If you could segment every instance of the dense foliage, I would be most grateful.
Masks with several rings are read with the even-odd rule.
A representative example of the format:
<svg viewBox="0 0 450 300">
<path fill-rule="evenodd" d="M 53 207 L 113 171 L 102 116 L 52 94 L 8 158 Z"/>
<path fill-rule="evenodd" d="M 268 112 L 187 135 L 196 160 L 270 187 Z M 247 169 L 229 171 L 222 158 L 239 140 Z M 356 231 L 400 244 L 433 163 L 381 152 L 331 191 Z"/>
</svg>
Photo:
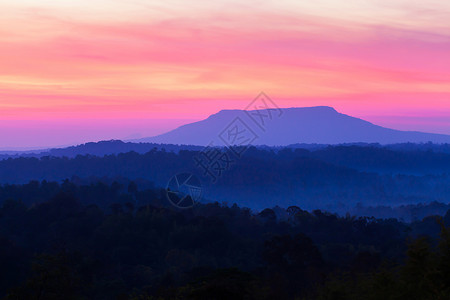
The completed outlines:
<svg viewBox="0 0 450 300">
<path fill-rule="evenodd" d="M 297 207 L 265 209 L 257 213 L 237 205 L 225 206 L 217 203 L 199 204 L 191 209 L 177 210 L 169 205 L 162 191 L 154 188 L 140 189 L 131 181 L 125 185 L 117 182 L 82 185 L 67 181 L 61 184 L 49 182 L 2 186 L 0 197 L 0 295 L 6 299 L 447 299 L 450 295 L 450 231 L 450 211 L 443 218 L 429 217 L 409 224 L 393 219 L 358 218 L 348 215 L 343 217 L 317 210 L 308 212 Z"/>
</svg>

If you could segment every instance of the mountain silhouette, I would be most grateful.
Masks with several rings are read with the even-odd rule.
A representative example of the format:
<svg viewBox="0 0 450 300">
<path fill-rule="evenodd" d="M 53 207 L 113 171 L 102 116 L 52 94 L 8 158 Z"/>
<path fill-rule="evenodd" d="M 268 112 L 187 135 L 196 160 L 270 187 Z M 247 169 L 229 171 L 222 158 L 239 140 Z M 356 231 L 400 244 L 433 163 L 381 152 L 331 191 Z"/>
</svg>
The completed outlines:
<svg viewBox="0 0 450 300">
<path fill-rule="evenodd" d="M 428 133 L 412 131 L 401 131 L 382 127 L 361 119 L 337 112 L 334 108 L 326 106 L 318 106 L 316 107 L 292 108 L 247 111 L 241 110 L 223 110 L 208 117 L 207 119 L 181 126 L 169 132 L 157 136 L 133 140 L 133 142 L 147 142 L 168 144 L 195 145 L 208 145 L 212 142 L 214 146 L 222 146 L 228 143 L 234 145 L 250 143 L 254 145 L 283 146 L 300 143 L 337 144 L 346 143 L 372 143 L 389 144 L 410 142 L 415 143 L 431 142 L 436 143 L 450 143 L 450 135 Z M 241 138 L 241 142 L 226 140 L 233 129 L 240 132 L 247 130 L 247 135 Z"/>
</svg>

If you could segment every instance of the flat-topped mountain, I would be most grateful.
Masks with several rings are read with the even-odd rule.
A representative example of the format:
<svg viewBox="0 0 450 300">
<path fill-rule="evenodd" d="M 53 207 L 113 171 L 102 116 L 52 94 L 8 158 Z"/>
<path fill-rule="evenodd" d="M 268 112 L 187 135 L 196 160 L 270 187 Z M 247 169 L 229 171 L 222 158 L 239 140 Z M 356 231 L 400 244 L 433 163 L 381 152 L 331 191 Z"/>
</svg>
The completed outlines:
<svg viewBox="0 0 450 300">
<path fill-rule="evenodd" d="M 436 134 L 412 131 L 400 131 L 379 126 L 364 120 L 337 112 L 334 108 L 325 106 L 293 108 L 248 111 L 240 110 L 223 110 L 210 116 L 204 120 L 184 125 L 164 134 L 153 137 L 132 140 L 138 142 L 146 142 L 170 144 L 207 145 L 214 141 L 214 145 L 224 145 L 224 136 L 234 129 L 238 132 L 247 131 L 246 139 L 252 139 L 251 144 L 256 145 L 282 146 L 299 143 L 337 144 L 344 143 L 376 143 L 387 144 L 411 142 L 416 143 L 430 142 L 437 143 L 450 143 L 450 135 Z"/>
</svg>

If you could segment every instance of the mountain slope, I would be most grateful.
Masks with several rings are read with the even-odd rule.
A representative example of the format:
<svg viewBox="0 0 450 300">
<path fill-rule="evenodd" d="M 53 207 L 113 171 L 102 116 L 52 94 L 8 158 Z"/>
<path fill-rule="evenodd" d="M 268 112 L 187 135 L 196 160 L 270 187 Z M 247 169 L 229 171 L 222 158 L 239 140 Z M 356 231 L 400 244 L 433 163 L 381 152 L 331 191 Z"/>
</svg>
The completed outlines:
<svg viewBox="0 0 450 300">
<path fill-rule="evenodd" d="M 294 108 L 282 108 L 280 116 L 277 111 L 271 110 L 272 119 L 266 118 L 263 130 L 255 123 L 244 110 L 223 110 L 201 121 L 184 125 L 167 133 L 153 137 L 145 138 L 132 141 L 139 142 L 166 143 L 176 144 L 207 145 L 211 142 L 218 146 L 226 144 L 220 137 L 226 129 L 231 129 L 230 125 L 237 118 L 248 128 L 252 131 L 251 135 L 257 137 L 251 144 L 258 145 L 281 146 L 298 143 L 310 143 L 329 144 L 352 143 L 360 142 L 385 144 L 410 142 L 417 143 L 423 142 L 450 143 L 450 135 L 435 134 L 410 131 L 400 131 L 382 127 L 363 120 L 339 113 L 334 108 L 323 106 L 316 107 Z M 250 111 L 250 114 L 264 113 L 268 111 Z M 261 121 L 256 116 L 257 122 Z"/>
</svg>

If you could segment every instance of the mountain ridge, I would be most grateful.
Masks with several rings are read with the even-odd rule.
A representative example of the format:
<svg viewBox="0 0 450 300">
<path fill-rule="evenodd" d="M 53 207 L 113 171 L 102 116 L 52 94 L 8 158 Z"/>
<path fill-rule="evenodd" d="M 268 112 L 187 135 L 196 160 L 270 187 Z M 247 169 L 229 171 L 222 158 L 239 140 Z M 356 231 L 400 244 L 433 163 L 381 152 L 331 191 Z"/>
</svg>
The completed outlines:
<svg viewBox="0 0 450 300">
<path fill-rule="evenodd" d="M 226 109 L 210 115 L 206 119 L 183 125 L 166 133 L 152 137 L 129 140 L 135 142 L 168 143 L 173 144 L 206 146 L 212 142 L 219 147 L 227 144 L 219 138 L 221 133 L 238 117 L 258 138 L 251 144 L 255 145 L 286 146 L 291 144 L 302 143 L 335 144 L 364 142 L 369 143 L 391 144 L 396 143 L 422 143 L 426 142 L 441 143 L 450 143 L 450 135 L 439 134 L 416 131 L 401 131 L 380 126 L 359 118 L 344 114 L 329 106 L 315 106 L 311 107 L 294 107 L 277 109 L 251 110 L 247 111 L 236 109 Z M 269 114 L 275 111 L 279 111 L 281 116 L 277 118 L 266 118 L 267 124 L 266 128 L 261 129 L 251 115 L 261 113 Z"/>
</svg>

